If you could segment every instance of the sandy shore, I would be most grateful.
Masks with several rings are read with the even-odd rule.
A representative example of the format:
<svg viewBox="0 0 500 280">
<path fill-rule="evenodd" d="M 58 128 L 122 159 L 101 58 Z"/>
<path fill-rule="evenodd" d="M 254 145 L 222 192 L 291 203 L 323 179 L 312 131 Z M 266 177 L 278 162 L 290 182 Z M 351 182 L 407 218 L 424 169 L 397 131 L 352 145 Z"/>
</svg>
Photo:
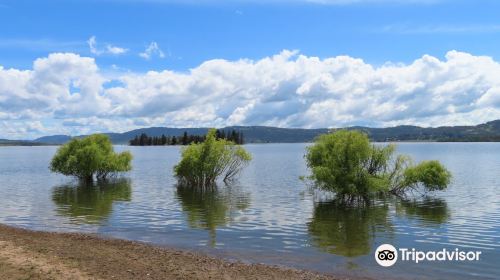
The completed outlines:
<svg viewBox="0 0 500 280">
<path fill-rule="evenodd" d="M 113 239 L 101 238 L 93 235 L 37 232 L 0 225 L 0 279 L 334 279 L 333 277 L 306 271 L 256 264 L 235 263 L 190 252 L 157 247 L 135 242 Z"/>
</svg>

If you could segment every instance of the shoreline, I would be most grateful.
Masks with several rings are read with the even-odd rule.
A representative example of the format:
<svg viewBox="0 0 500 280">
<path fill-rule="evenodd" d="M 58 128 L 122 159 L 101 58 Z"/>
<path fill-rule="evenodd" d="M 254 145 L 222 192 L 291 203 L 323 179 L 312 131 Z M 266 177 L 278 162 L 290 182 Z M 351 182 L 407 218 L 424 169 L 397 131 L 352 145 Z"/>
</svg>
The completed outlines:
<svg viewBox="0 0 500 280">
<path fill-rule="evenodd" d="M 92 234 L 70 233 L 62 233 L 35 231 L 0 224 L 0 279 L 350 279 L 309 271 L 262 264 L 247 264 L 240 262 L 234 262 L 194 252 L 158 246 L 132 241 L 97 236 Z"/>
</svg>

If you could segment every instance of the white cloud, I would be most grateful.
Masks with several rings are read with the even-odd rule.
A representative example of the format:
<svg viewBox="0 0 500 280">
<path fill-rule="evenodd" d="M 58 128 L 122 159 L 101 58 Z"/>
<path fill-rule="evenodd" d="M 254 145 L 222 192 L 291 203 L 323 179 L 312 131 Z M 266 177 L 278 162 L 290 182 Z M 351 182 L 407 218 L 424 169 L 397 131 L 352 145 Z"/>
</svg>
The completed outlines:
<svg viewBox="0 0 500 280">
<path fill-rule="evenodd" d="M 93 36 L 92 37 L 91 36 L 87 42 L 89 46 L 90 50 L 91 53 L 94 54 L 100 54 L 100 51 L 98 51 L 96 45 L 97 45 L 96 38 L 97 37 Z"/>
<path fill-rule="evenodd" d="M 106 47 L 106 51 L 111 54 L 117 55 L 126 53 L 128 50 L 124 48 L 119 47 L 110 45 L 107 45 Z"/>
<path fill-rule="evenodd" d="M 160 49 L 159 45 L 155 42 L 151 42 L 146 48 L 144 52 L 140 53 L 139 52 L 139 56 L 147 60 L 149 60 L 155 55 L 161 58 L 164 58 L 165 56 L 164 52 Z"/>
<path fill-rule="evenodd" d="M 95 36 L 91 36 L 87 42 L 88 45 L 91 53 L 95 55 L 109 54 L 114 55 L 119 55 L 124 54 L 129 51 L 128 50 L 128 49 L 111 45 L 110 44 L 106 44 L 105 48 L 101 49 L 98 48 L 96 38 Z"/>
<path fill-rule="evenodd" d="M 338 127 L 351 125 L 389 126 L 401 124 L 410 124 L 428 126 L 466 124 L 475 124 L 500 118 L 500 64 L 490 57 L 473 55 L 451 50 L 442 60 L 427 54 L 409 64 L 387 64 L 377 67 L 350 56 L 340 56 L 323 59 L 302 55 L 294 51 L 284 51 L 276 55 L 253 61 L 246 59 L 231 61 L 220 59 L 209 60 L 185 73 L 167 70 L 123 74 L 109 79 L 98 68 L 94 59 L 70 53 L 57 53 L 36 60 L 30 70 L 0 68 L 0 138 L 23 138 L 57 132 L 77 134 L 99 131 L 122 131 L 145 126 L 172 126 L 176 127 L 242 125 L 270 125 L 288 127 Z"/>
</svg>

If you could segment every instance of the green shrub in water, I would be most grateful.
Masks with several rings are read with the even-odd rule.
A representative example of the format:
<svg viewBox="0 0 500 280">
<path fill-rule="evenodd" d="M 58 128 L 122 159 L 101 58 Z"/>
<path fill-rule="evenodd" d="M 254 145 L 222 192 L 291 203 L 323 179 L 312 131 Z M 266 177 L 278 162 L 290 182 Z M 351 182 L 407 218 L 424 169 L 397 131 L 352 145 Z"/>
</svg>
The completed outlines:
<svg viewBox="0 0 500 280">
<path fill-rule="evenodd" d="M 75 138 L 60 147 L 57 151 L 50 164 L 51 171 L 66 175 L 73 176 L 86 181 L 92 181 L 95 176 L 98 179 L 106 179 L 109 175 L 114 175 L 118 172 L 123 172 L 131 170 L 131 163 L 132 155 L 128 152 L 123 152 L 118 154 L 114 152 L 112 144 L 107 135 L 95 134 L 81 139 Z"/>
<path fill-rule="evenodd" d="M 306 161 L 312 173 L 309 178 L 321 189 L 334 192 L 341 199 L 351 201 L 357 198 L 367 199 L 375 194 L 390 193 L 400 195 L 411 189 L 416 189 L 421 186 L 427 191 L 442 190 L 450 183 L 451 173 L 437 161 L 426 161 L 414 166 L 409 157 L 401 155 L 395 156 L 395 145 L 378 146 L 371 144 L 366 134 L 358 131 L 339 130 L 335 132 L 319 136 L 313 145 L 307 148 Z"/>
<path fill-rule="evenodd" d="M 251 155 L 242 147 L 224 139 L 216 139 L 216 129 L 210 129 L 206 137 L 206 140 L 202 143 L 190 145 L 182 149 L 181 160 L 174 168 L 174 172 L 180 183 L 195 186 L 205 187 L 215 185 L 217 179 L 221 178 L 225 181 L 233 179 L 251 159 Z"/>
</svg>

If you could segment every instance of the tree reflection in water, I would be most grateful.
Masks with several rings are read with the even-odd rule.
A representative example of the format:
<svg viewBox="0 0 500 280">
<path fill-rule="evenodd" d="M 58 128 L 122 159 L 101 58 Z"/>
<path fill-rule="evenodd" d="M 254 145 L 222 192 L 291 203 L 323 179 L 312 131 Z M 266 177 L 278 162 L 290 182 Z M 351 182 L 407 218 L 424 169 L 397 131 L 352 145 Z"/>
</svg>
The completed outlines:
<svg viewBox="0 0 500 280">
<path fill-rule="evenodd" d="M 383 231 L 390 230 L 391 225 L 387 218 L 389 209 L 388 205 L 370 206 L 361 206 L 349 207 L 334 200 L 334 201 L 319 203 L 315 206 L 312 219 L 308 224 L 308 229 L 311 236 L 313 245 L 333 254 L 349 257 L 353 257 L 368 254 L 372 246 L 373 237 L 377 231 Z"/>
<path fill-rule="evenodd" d="M 226 225 L 232 221 L 237 216 L 239 212 L 249 207 L 250 203 L 250 199 L 249 194 L 244 192 L 237 186 L 230 186 L 203 188 L 177 185 L 177 198 L 180 202 L 184 213 L 186 214 L 188 223 L 191 227 L 196 228 L 205 229 L 209 231 L 211 240 L 210 242 L 211 246 L 215 246 L 216 240 L 216 229 Z"/>
<path fill-rule="evenodd" d="M 450 217 L 446 202 L 444 200 L 429 198 L 425 198 L 418 201 L 400 201 L 393 199 L 383 199 L 370 206 L 347 206 L 334 200 L 316 204 L 314 210 L 313 215 L 308 225 L 308 229 L 313 245 L 330 253 L 347 257 L 355 257 L 369 254 L 373 246 L 374 237 L 379 233 L 388 232 L 392 232 L 392 225 L 389 218 L 389 210 L 394 206 L 398 215 L 403 215 L 410 219 L 416 219 L 425 223 L 434 225 L 446 222 Z"/>
<path fill-rule="evenodd" d="M 98 224 L 110 216 L 112 212 L 114 202 L 121 201 L 131 201 L 131 185 L 130 180 L 123 178 L 90 183 L 82 183 L 62 185 L 54 188 L 52 194 L 52 199 L 57 207 L 56 211 L 60 215 L 71 217 L 73 222 L 79 223 Z"/>
<path fill-rule="evenodd" d="M 420 221 L 426 225 L 438 225 L 448 221 L 450 217 L 449 209 L 448 209 L 446 201 L 438 198 L 426 197 L 424 199 L 420 200 L 399 201 L 396 205 L 396 213 L 401 216 L 405 216 L 411 219 L 416 219 Z"/>
</svg>

